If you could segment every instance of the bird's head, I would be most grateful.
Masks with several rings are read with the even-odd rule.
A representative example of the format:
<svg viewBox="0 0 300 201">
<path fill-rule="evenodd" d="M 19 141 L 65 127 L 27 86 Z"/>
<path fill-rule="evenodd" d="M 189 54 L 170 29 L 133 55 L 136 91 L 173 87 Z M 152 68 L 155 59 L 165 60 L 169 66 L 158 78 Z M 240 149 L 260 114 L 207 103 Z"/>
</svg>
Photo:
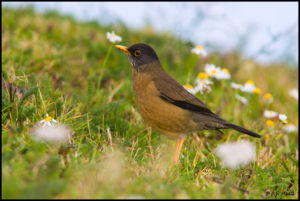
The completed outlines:
<svg viewBox="0 0 300 201">
<path fill-rule="evenodd" d="M 116 45 L 116 47 L 124 52 L 128 55 L 129 62 L 131 63 L 132 67 L 138 71 L 147 66 L 146 64 L 151 64 L 157 62 L 159 63 L 159 61 L 158 57 L 155 52 L 153 48 L 146 44 L 142 43 L 137 43 L 129 47 L 122 46 L 120 45 Z"/>
</svg>

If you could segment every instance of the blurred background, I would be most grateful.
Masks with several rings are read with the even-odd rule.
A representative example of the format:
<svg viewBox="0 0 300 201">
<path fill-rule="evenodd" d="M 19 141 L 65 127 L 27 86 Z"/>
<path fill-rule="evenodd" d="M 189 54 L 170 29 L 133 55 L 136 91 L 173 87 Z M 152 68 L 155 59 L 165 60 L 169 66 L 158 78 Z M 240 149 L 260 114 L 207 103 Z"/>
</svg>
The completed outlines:
<svg viewBox="0 0 300 201">
<path fill-rule="evenodd" d="M 189 2 L 160 2 L 156 3 L 148 2 L 44 2 L 40 3 L 36 2 L 4 2 L 1 6 L 8 7 L 22 7 L 33 6 L 35 10 L 42 13 L 49 10 L 55 10 L 63 14 L 69 14 L 81 21 L 86 21 L 95 20 L 102 24 L 106 25 L 118 23 L 122 23 L 133 29 L 141 29 L 147 27 L 152 28 L 156 32 L 170 33 L 178 37 L 191 42 L 195 45 L 203 45 L 209 52 L 216 51 L 222 53 L 235 49 L 242 53 L 244 57 L 266 64 L 280 62 L 286 62 L 294 66 L 298 66 L 298 2 Z"/>
</svg>

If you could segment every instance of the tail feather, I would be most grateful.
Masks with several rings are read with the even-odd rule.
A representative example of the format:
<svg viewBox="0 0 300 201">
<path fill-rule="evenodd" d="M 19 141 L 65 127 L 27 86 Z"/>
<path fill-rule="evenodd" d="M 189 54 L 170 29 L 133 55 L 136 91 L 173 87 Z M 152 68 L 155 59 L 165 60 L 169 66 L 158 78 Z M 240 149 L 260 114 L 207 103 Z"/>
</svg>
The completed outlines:
<svg viewBox="0 0 300 201">
<path fill-rule="evenodd" d="M 247 134 L 251 136 L 260 138 L 261 136 L 258 134 L 254 132 L 239 126 L 232 124 L 228 123 L 224 125 L 229 127 L 227 128 L 231 128 L 243 133 Z"/>
</svg>

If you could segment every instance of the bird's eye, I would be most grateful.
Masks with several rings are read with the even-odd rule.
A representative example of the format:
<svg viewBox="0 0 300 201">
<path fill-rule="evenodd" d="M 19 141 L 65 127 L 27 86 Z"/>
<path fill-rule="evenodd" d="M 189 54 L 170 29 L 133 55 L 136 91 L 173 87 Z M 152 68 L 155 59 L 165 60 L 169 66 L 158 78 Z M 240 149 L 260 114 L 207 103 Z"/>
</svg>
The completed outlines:
<svg viewBox="0 0 300 201">
<path fill-rule="evenodd" d="M 140 50 L 136 50 L 134 53 L 134 56 L 140 56 L 141 55 L 141 51 Z"/>
</svg>

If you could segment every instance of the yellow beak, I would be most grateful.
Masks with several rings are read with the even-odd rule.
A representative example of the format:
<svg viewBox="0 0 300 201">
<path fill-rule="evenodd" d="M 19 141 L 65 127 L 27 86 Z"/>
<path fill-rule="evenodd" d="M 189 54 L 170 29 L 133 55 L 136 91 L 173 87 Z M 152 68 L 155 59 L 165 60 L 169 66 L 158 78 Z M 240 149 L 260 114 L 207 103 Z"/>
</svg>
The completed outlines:
<svg viewBox="0 0 300 201">
<path fill-rule="evenodd" d="M 130 53 L 127 48 L 127 47 L 120 45 L 116 45 L 115 47 L 126 53 L 128 55 L 130 55 Z"/>
</svg>

